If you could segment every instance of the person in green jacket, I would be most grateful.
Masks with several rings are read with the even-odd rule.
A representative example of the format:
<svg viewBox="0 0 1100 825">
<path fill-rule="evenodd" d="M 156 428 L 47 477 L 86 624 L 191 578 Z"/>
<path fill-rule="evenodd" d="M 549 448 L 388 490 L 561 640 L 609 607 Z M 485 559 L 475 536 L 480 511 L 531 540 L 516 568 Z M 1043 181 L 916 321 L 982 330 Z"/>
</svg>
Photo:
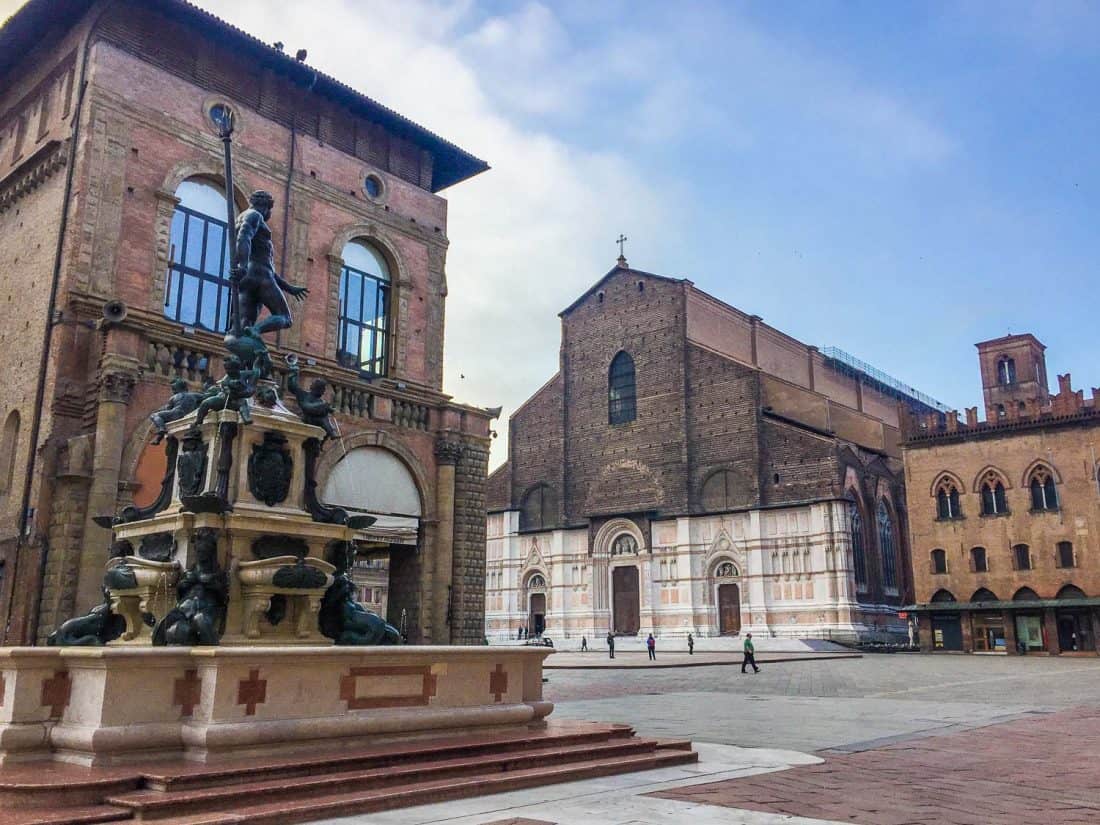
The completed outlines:
<svg viewBox="0 0 1100 825">
<path fill-rule="evenodd" d="M 755 661 L 754 652 L 754 646 L 751 633 L 747 633 L 745 638 L 743 647 L 744 651 L 744 656 L 742 666 L 742 673 L 746 673 L 746 666 L 751 664 L 756 674 L 760 670 Z"/>
</svg>

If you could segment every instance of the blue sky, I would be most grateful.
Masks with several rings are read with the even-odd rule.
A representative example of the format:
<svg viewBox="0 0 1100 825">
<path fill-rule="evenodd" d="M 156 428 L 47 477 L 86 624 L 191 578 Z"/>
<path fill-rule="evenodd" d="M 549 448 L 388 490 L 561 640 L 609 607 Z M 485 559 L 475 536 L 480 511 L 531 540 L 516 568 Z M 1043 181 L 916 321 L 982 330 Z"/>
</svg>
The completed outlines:
<svg viewBox="0 0 1100 825">
<path fill-rule="evenodd" d="M 326 0 L 276 4 L 259 0 L 198 0 L 198 4 L 265 39 L 309 49 L 309 61 L 490 161 L 493 170 L 444 194 L 450 200 L 446 388 L 464 402 L 505 406 L 505 417 L 557 369 L 559 311 L 614 264 L 618 232 L 628 234 L 627 256 L 636 268 L 692 279 L 699 287 L 809 343 L 838 346 L 955 407 L 981 403 L 975 341 L 1030 330 L 1049 346 L 1048 374 L 1072 371 L 1076 387 L 1100 384 L 1095 345 L 1100 177 L 1100 4 L 1066 1 L 981 3 L 825 2 L 522 2 Z M 504 458 L 503 425 L 492 463 Z"/>
</svg>

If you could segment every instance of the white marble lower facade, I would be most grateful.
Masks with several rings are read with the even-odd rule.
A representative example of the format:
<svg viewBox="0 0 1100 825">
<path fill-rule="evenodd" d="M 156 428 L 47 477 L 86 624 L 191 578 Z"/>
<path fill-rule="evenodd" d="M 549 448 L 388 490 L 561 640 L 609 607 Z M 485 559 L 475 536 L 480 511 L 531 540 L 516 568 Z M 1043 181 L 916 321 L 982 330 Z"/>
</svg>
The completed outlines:
<svg viewBox="0 0 1100 825">
<path fill-rule="evenodd" d="M 756 635 L 853 641 L 866 638 L 905 637 L 906 624 L 890 606 L 861 603 L 856 595 L 846 501 L 825 501 L 798 506 L 671 518 L 652 522 L 652 545 L 634 521 L 624 518 L 609 519 L 589 542 L 589 527 L 519 531 L 519 511 L 499 511 L 488 515 L 486 570 L 486 636 L 491 639 L 515 638 L 521 626 L 533 637 L 540 629 L 551 638 L 588 638 L 590 643 L 600 643 L 607 632 L 675 637 L 691 633 L 701 637 L 750 632 Z"/>
</svg>

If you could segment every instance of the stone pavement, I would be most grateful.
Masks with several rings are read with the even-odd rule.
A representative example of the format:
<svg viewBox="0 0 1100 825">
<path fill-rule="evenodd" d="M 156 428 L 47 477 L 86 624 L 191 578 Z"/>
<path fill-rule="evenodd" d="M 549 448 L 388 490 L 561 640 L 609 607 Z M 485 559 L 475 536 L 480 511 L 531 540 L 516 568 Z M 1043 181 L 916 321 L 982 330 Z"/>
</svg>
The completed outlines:
<svg viewBox="0 0 1100 825">
<path fill-rule="evenodd" d="M 359 825 L 417 825 L 434 821 L 457 825 L 496 825 L 526 819 L 556 825 L 631 825 L 665 823 L 770 825 L 819 823 L 993 825 L 1038 821 L 1046 825 L 1100 821 L 1100 662 L 1091 658 L 892 654 L 767 665 L 756 675 L 727 666 L 603 671 L 594 669 L 549 671 L 544 695 L 557 704 L 553 716 L 630 723 L 643 735 L 692 738 L 701 756 L 700 764 L 342 820 Z"/>
<path fill-rule="evenodd" d="M 684 823 L 703 825 L 828 825 L 817 820 L 758 811 L 732 811 L 721 806 L 649 796 L 655 792 L 689 788 L 695 784 L 768 773 L 820 762 L 819 758 L 790 752 L 701 744 L 699 764 L 595 779 L 424 806 L 325 821 L 327 825 L 429 825 L 434 822 L 449 825 L 677 825 Z"/>
<path fill-rule="evenodd" d="M 609 670 L 635 668 L 672 668 L 732 665 L 740 667 L 744 655 L 739 653 L 716 651 L 689 653 L 684 652 L 658 653 L 655 661 L 650 661 L 647 652 L 620 652 L 612 659 L 604 653 L 557 652 L 545 661 L 543 670 L 584 669 Z M 861 654 L 852 652 L 838 653 L 781 652 L 760 653 L 756 657 L 758 664 L 802 662 L 833 658 L 859 658 Z"/>
<path fill-rule="evenodd" d="M 825 762 L 797 767 L 779 774 L 716 782 L 655 792 L 661 798 L 818 819 L 852 821 L 867 825 L 1028 825 L 1037 821 L 1048 823 L 1100 823 L 1100 767 L 1095 758 L 1100 752 L 1100 708 L 1066 710 L 1043 718 L 1032 718 L 959 733 L 916 740 L 855 753 L 826 754 Z"/>
</svg>

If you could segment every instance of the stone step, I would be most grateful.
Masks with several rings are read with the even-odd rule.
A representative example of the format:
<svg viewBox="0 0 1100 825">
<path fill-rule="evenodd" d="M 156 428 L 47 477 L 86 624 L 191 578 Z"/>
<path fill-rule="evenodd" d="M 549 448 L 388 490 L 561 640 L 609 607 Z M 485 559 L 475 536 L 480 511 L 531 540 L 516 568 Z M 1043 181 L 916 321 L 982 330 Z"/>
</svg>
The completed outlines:
<svg viewBox="0 0 1100 825">
<path fill-rule="evenodd" d="M 107 804 L 133 810 L 141 819 L 152 819 L 167 812 L 176 815 L 184 811 L 212 811 L 257 799 L 272 800 L 276 798 L 292 797 L 296 800 L 336 793 L 352 788 L 362 791 L 447 779 L 522 771 L 536 766 L 542 767 L 586 761 L 602 761 L 628 756 L 654 753 L 658 749 L 656 740 L 629 738 L 596 744 L 584 743 L 507 752 L 502 754 L 467 756 L 377 767 L 367 770 L 343 771 L 322 775 L 269 779 L 265 781 L 238 783 L 225 786 L 163 792 L 152 790 L 135 792 L 109 797 Z"/>
<path fill-rule="evenodd" d="M 91 825 L 98 823 L 132 821 L 133 812 L 127 809 L 103 805 L 73 807 L 59 806 L 47 808 L 24 808 L 0 810 L 0 825 Z"/>
<path fill-rule="evenodd" d="M 217 812 L 220 818 L 210 820 L 188 815 L 139 821 L 155 821 L 159 825 L 205 825 L 209 822 L 221 825 L 288 825 L 326 818 L 368 813 L 555 784 L 697 762 L 697 754 L 680 750 L 657 749 L 652 752 L 602 760 L 587 760 L 564 765 L 415 783 L 389 788 L 354 791 L 301 800 L 264 801 L 253 799 L 251 803 Z"/>
<path fill-rule="evenodd" d="M 228 784 L 327 774 L 336 771 L 365 770 L 377 767 L 395 766 L 419 760 L 508 753 L 539 748 L 601 743 L 613 739 L 630 739 L 635 731 L 628 725 L 555 723 L 547 727 L 538 727 L 521 731 L 429 739 L 421 741 L 392 743 L 351 751 L 304 754 L 278 759 L 253 759 L 246 762 L 217 763 L 208 765 L 176 763 L 163 766 L 152 764 L 143 769 L 144 785 L 151 790 L 168 791 L 208 787 L 223 787 Z"/>
</svg>

